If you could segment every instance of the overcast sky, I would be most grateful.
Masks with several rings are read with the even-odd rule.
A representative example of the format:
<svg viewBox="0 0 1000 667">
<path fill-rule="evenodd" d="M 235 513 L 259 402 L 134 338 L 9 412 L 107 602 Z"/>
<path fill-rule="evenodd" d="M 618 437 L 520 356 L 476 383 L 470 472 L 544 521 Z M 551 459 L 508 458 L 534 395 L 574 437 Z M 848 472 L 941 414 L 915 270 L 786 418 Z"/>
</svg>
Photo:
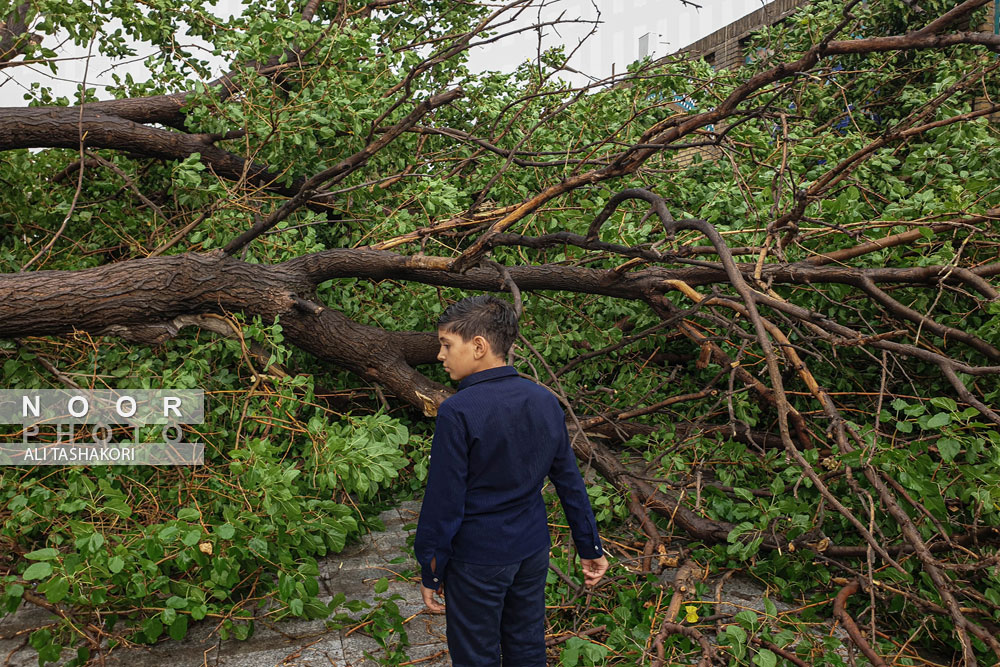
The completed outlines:
<svg viewBox="0 0 1000 667">
<path fill-rule="evenodd" d="M 645 55 L 662 57 L 682 48 L 763 6 L 762 0 L 696 0 L 703 7 L 696 9 L 685 5 L 678 0 L 564 0 L 554 4 L 542 14 L 542 21 L 554 20 L 564 9 L 566 19 L 579 17 L 590 20 L 598 18 L 594 6 L 599 7 L 601 24 L 569 63 L 571 67 L 598 78 L 610 77 L 613 64 L 616 72 L 621 73 L 629 63 Z M 505 39 L 502 46 L 482 47 L 472 58 L 472 65 L 481 70 L 485 69 L 510 71 L 527 58 L 533 57 L 537 51 L 537 36 L 532 34 Z M 544 47 L 562 43 L 567 44 L 567 53 L 590 29 L 589 24 L 546 28 Z M 639 39 L 646 33 L 651 33 L 648 54 L 640 53 Z M 538 22 L 537 12 L 533 12 L 529 20 L 521 22 L 529 25 Z"/>
<path fill-rule="evenodd" d="M 600 10 L 601 25 L 568 65 L 599 79 L 609 76 L 613 71 L 622 72 L 628 64 L 641 56 L 639 42 L 643 34 L 650 33 L 648 55 L 665 56 L 689 44 L 762 6 L 762 0 L 698 0 L 701 10 L 686 6 L 679 0 L 550 0 L 541 17 L 542 22 L 552 20 L 565 10 L 565 18 L 597 19 L 596 5 Z M 86 49 L 63 48 L 59 56 L 80 58 L 60 63 L 59 78 L 53 78 L 45 69 L 32 66 L 19 66 L 0 70 L 0 106 L 23 106 L 25 90 L 31 81 L 38 81 L 53 88 L 54 94 L 71 96 L 84 75 Z M 472 55 L 471 64 L 476 71 L 491 70 L 510 71 L 526 59 L 533 58 L 537 50 L 537 38 L 534 33 L 504 39 L 497 44 L 478 48 Z M 145 74 L 141 62 L 149 53 L 140 49 L 140 57 L 129 65 L 117 65 L 97 56 L 91 59 L 86 78 L 88 87 L 98 87 L 97 97 L 104 100 L 100 87 L 112 83 L 109 72 L 130 73 L 138 80 L 144 80 Z M 570 50 L 592 26 L 579 25 L 544 28 L 543 49 L 563 42 Z M 243 6 L 239 0 L 217 0 L 217 14 L 242 11 Z M 538 11 L 524 12 L 519 25 L 530 25 L 538 21 Z M 583 83 L 584 77 L 563 76 L 575 83 Z M 225 63 L 220 63 L 220 74 Z"/>
</svg>

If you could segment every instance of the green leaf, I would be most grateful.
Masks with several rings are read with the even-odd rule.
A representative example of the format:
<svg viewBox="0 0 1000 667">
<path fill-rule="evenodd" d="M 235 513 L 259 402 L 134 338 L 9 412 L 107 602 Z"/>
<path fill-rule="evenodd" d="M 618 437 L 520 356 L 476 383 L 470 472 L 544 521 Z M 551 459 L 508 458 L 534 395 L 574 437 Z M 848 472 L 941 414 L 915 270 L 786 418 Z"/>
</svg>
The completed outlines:
<svg viewBox="0 0 1000 667">
<path fill-rule="evenodd" d="M 111 513 L 123 518 L 127 518 L 131 516 L 132 512 L 131 508 L 122 500 L 117 498 L 115 498 L 108 501 L 101 507 L 101 511 Z"/>
<path fill-rule="evenodd" d="M 783 493 L 785 489 L 785 485 L 783 481 L 780 476 L 775 476 L 772 480 L 769 488 L 775 496 L 779 496 Z"/>
<path fill-rule="evenodd" d="M 61 576 L 55 576 L 43 586 L 39 586 L 39 589 L 51 603 L 57 603 L 63 600 L 70 590 L 70 584 L 69 580 Z"/>
<path fill-rule="evenodd" d="M 947 462 L 952 462 L 961 450 L 961 443 L 955 439 L 949 438 L 942 438 L 937 441 L 936 445 L 940 454 L 942 459 Z"/>
<path fill-rule="evenodd" d="M 327 605 L 328 613 L 333 614 L 338 607 L 344 604 L 346 600 L 346 596 L 343 592 L 339 592 L 333 596 Z"/>
<path fill-rule="evenodd" d="M 163 633 L 163 623 L 157 615 L 146 620 L 143 624 L 143 632 L 148 642 L 152 643 Z"/>
<path fill-rule="evenodd" d="M 179 641 L 183 639 L 187 633 L 188 625 L 188 615 L 180 614 L 171 624 L 168 631 L 169 636 L 174 640 Z"/>
<path fill-rule="evenodd" d="M 9 599 L 13 599 L 14 601 L 19 602 L 25 590 L 23 586 L 19 584 L 8 584 L 5 590 L 5 594 Z M 8 611 L 14 611 L 9 609 Z"/>
<path fill-rule="evenodd" d="M 236 530 L 234 526 L 228 523 L 216 527 L 216 532 L 218 536 L 222 539 L 232 539 L 235 535 Z"/>
<path fill-rule="evenodd" d="M 761 648 L 757 652 L 753 659 L 753 664 L 759 667 L 774 667 L 777 663 L 777 656 L 771 650 Z"/>
<path fill-rule="evenodd" d="M 233 629 L 233 634 L 235 638 L 241 641 L 245 640 L 250 636 L 252 628 L 252 623 L 242 623 L 234 626 Z"/>
<path fill-rule="evenodd" d="M 777 609 L 775 605 L 769 597 L 765 597 L 764 602 L 765 612 L 768 617 L 773 618 L 777 617 Z"/>
<path fill-rule="evenodd" d="M 197 521 L 201 516 L 200 512 L 196 509 L 192 508 L 183 508 L 178 511 L 177 518 L 183 521 Z"/>
<path fill-rule="evenodd" d="M 177 596 L 172 596 L 166 600 L 166 606 L 176 609 L 185 609 L 188 605 L 188 600 L 184 598 Z"/>
<path fill-rule="evenodd" d="M 931 404 L 948 412 L 953 412 L 957 410 L 957 404 L 953 399 L 946 397 L 935 397 L 930 399 Z"/>
<path fill-rule="evenodd" d="M 45 646 L 38 650 L 39 665 L 43 665 L 47 662 L 57 662 L 60 658 L 63 648 L 59 643 L 53 643 L 53 644 Z"/>
<path fill-rule="evenodd" d="M 926 424 L 927 428 L 940 428 L 949 424 L 951 420 L 950 414 L 943 412 L 939 412 L 928 419 Z"/>
<path fill-rule="evenodd" d="M 374 593 L 379 594 L 384 593 L 388 588 L 388 580 L 386 577 L 382 577 L 375 583 L 374 588 Z"/>
<path fill-rule="evenodd" d="M 28 567 L 23 574 L 24 579 L 31 581 L 45 578 L 51 575 L 53 571 L 53 568 L 51 564 L 47 562 L 37 562 Z"/>
<path fill-rule="evenodd" d="M 369 608 L 371 605 L 361 600 L 350 600 L 344 604 L 345 608 L 349 611 L 355 613 L 363 609 Z"/>
<path fill-rule="evenodd" d="M 50 630 L 46 628 L 42 628 L 32 633 L 29 638 L 29 643 L 34 649 L 38 650 L 47 645 L 52 643 L 52 634 Z"/>
<path fill-rule="evenodd" d="M 24 555 L 26 559 L 39 561 L 52 560 L 58 558 L 59 555 L 59 551 L 53 548 L 46 548 L 30 552 Z"/>
<path fill-rule="evenodd" d="M 112 556 L 108 561 L 108 568 L 111 573 L 116 574 L 122 570 L 124 566 L 124 559 L 120 556 Z"/>
<path fill-rule="evenodd" d="M 726 627 L 726 634 L 730 636 L 735 643 L 741 644 L 745 644 L 747 640 L 746 632 L 738 625 L 730 625 Z"/>
</svg>

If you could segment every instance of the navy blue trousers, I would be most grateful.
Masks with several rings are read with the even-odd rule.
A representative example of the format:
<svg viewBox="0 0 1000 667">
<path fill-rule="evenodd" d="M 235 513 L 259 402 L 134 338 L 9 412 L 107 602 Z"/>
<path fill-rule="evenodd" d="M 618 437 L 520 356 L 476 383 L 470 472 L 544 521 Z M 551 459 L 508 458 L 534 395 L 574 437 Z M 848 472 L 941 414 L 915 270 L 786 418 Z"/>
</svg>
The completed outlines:
<svg viewBox="0 0 1000 667">
<path fill-rule="evenodd" d="M 447 635 L 449 651 L 454 667 L 546 667 L 545 626 L 545 585 L 549 562 L 549 549 L 546 548 L 520 562 L 508 565 L 482 565 L 453 560 L 448 561 L 445 584 Z"/>
</svg>

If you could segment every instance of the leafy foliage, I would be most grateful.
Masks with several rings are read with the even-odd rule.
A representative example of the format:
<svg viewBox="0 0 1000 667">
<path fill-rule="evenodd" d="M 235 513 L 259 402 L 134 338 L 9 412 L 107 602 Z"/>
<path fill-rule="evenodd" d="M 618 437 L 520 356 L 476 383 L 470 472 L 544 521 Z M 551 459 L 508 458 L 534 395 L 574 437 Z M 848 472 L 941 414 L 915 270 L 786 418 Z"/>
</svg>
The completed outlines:
<svg viewBox="0 0 1000 667">
<path fill-rule="evenodd" d="M 153 46 L 144 82 L 124 75 L 100 93 L 91 87 L 70 100 L 38 85 L 24 93 L 31 108 L 187 93 L 172 112 L 141 127 L 199 139 L 199 150 L 168 158 L 136 147 L 16 149 L 0 153 L 2 270 L 85 270 L 132 259 L 219 250 L 255 223 L 272 218 L 317 173 L 356 159 L 235 256 L 265 267 L 330 252 L 379 251 L 425 262 L 418 273 L 398 274 L 373 254 L 323 275 L 305 297 L 379 332 L 431 331 L 446 304 L 473 289 L 502 289 L 503 281 L 426 268 L 426 262 L 469 253 L 486 228 L 519 212 L 515 239 L 491 245 L 491 259 L 536 281 L 522 293 L 524 343 L 515 346 L 515 365 L 562 396 L 572 415 L 631 477 L 593 476 L 590 501 L 617 555 L 610 584 L 582 597 L 567 536 L 557 530 L 549 592 L 554 634 L 605 625 L 605 632 L 567 639 L 558 650 L 562 665 L 654 663 L 653 641 L 665 621 L 713 633 L 731 665 L 790 665 L 782 650 L 810 664 L 840 664 L 841 639 L 811 630 L 830 618 L 833 596 L 857 576 L 873 591 L 851 599 L 853 616 L 875 615 L 874 651 L 899 662 L 993 660 L 1000 605 L 995 543 L 1000 519 L 1000 441 L 996 418 L 1000 303 L 996 296 L 1000 153 L 994 103 L 1000 93 L 996 56 L 980 43 L 824 50 L 804 71 L 773 74 L 824 45 L 910 34 L 957 5 L 945 0 L 842 3 L 820 0 L 750 37 L 745 67 L 716 71 L 702 59 L 633 62 L 623 82 L 580 90 L 559 78 L 565 50 L 548 50 L 510 74 L 470 72 L 463 46 L 506 30 L 485 4 L 437 2 L 319 2 L 310 21 L 297 2 L 252 3 L 234 17 L 218 17 L 209 2 L 31 2 L 30 30 L 45 37 L 20 51 L 58 72 L 50 37 L 59 32 L 110 57 L 130 58 Z M 335 615 L 346 600 L 320 601 L 315 560 L 342 548 L 391 494 L 419 494 L 426 475 L 429 421 L 365 372 L 397 351 L 357 336 L 344 346 L 376 350 L 363 366 L 306 354 L 287 317 L 217 309 L 233 336 L 202 326 L 150 347 L 89 331 L 0 341 L 0 387 L 58 387 L 59 375 L 86 386 L 205 388 L 207 419 L 190 434 L 206 444 L 206 467 L 198 469 L 108 468 L 3 469 L 0 499 L 0 606 L 10 612 L 29 597 L 73 613 L 31 637 L 42 663 L 57 660 L 63 647 L 79 648 L 78 665 L 91 658 L 90 612 L 100 611 L 117 641 L 182 639 L 192 621 L 217 619 L 221 636 L 249 637 L 257 609 L 308 619 Z M 712 592 L 700 582 L 673 619 L 663 617 L 673 584 L 656 576 L 644 547 L 683 539 L 677 511 L 635 512 L 640 481 L 717 529 L 716 537 L 686 536 L 686 558 L 711 574 L 736 569 L 761 581 L 794 612 L 741 612 L 710 625 Z M 638 200 L 618 201 L 593 237 L 580 242 L 602 209 L 629 187 L 653 191 L 677 218 L 710 222 L 734 253 L 776 350 L 769 357 L 745 300 L 699 229 L 668 228 Z M 367 618 L 392 661 L 405 662 L 406 633 L 390 595 Z M 435 96 L 461 87 L 463 100 L 433 108 L 380 149 L 356 158 Z M 227 85 L 210 85 L 209 57 L 176 41 L 184 29 L 233 66 Z M 664 635 L 664 659 L 694 661 L 702 648 L 687 634 Z M 447 381 L 430 356 L 404 369 L 429 382 Z M 985 4 L 947 29 L 975 30 L 988 18 Z M 965 635 L 947 596 L 985 635 Z M 934 556 L 921 557 L 904 517 Z M 226 174 L 219 151 L 243 167 Z M 893 548 L 891 564 L 875 548 Z M 552 498 L 552 524 L 563 525 Z"/>
</svg>

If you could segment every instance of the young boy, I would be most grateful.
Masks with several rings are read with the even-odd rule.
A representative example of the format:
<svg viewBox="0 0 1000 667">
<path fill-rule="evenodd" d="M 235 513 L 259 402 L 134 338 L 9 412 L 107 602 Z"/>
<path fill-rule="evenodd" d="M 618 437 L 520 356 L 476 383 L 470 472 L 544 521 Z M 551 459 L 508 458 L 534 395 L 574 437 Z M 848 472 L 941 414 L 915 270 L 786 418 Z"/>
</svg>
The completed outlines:
<svg viewBox="0 0 1000 667">
<path fill-rule="evenodd" d="M 586 490 L 569 442 L 564 414 L 556 398 L 547 389 L 518 375 L 504 360 L 518 330 L 516 312 L 508 302 L 486 294 L 462 300 L 448 308 L 438 321 L 439 357 L 452 380 L 459 381 L 458 391 L 439 406 L 431 453 L 428 481 L 415 538 L 415 555 L 422 568 L 422 600 L 432 612 L 446 611 L 448 649 L 455 667 L 524 667 L 543 667 L 546 663 L 544 590 L 551 546 L 546 509 L 541 492 L 546 475 L 553 483 L 566 514 L 581 559 L 586 585 L 594 586 L 608 569 Z M 446 606 L 434 599 L 435 594 L 447 594 Z"/>
</svg>

